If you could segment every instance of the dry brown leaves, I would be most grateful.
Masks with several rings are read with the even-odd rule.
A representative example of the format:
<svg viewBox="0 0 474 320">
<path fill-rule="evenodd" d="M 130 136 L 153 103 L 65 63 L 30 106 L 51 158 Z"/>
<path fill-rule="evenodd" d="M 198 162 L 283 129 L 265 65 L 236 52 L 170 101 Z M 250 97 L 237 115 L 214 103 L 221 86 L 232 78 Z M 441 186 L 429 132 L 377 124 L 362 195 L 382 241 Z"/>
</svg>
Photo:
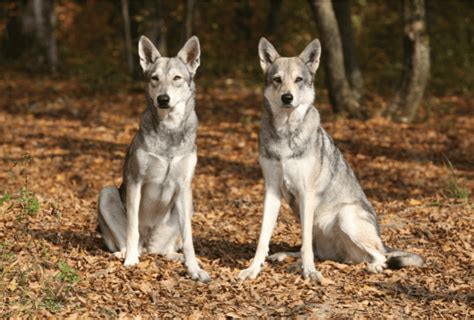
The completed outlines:
<svg viewBox="0 0 474 320">
<path fill-rule="evenodd" d="M 0 108 L 0 193 L 12 195 L 0 207 L 0 314 L 4 317 L 30 316 L 68 318 L 122 317 L 129 318 L 169 317 L 190 318 L 288 317 L 299 315 L 320 318 L 332 317 L 379 318 L 474 318 L 472 283 L 473 243 L 472 199 L 462 199 L 462 191 L 473 191 L 474 120 L 471 101 L 455 97 L 430 99 L 429 103 L 438 109 L 426 123 L 403 125 L 376 118 L 368 121 L 338 120 L 327 113 L 327 105 L 322 106 L 324 127 L 332 134 L 356 173 L 379 214 L 383 238 L 387 245 L 419 253 L 426 258 L 426 266 L 368 275 L 362 265 L 351 266 L 327 261 L 316 263 L 322 273 L 335 283 L 322 287 L 303 279 L 297 271 L 288 270 L 294 261 L 267 264 L 257 280 L 242 282 L 237 279 L 238 271 L 247 266 L 254 253 L 259 232 L 262 208 L 263 182 L 257 160 L 258 121 L 261 108 L 260 89 L 226 87 L 202 89 L 198 97 L 197 111 L 201 122 L 198 134 L 199 159 L 194 182 L 194 199 L 196 214 L 193 220 L 194 242 L 198 256 L 213 278 L 210 284 L 197 283 L 189 279 L 182 264 L 145 254 L 137 268 L 126 269 L 108 253 L 95 233 L 97 195 L 102 186 L 120 183 L 121 166 L 127 145 L 137 128 L 139 115 L 144 106 L 143 93 L 121 89 L 114 92 L 86 93 L 75 80 L 34 79 L 7 73 L 0 82 L 3 97 Z M 285 205 L 272 239 L 271 250 L 298 250 L 299 227 Z M 38 197 L 41 208 L 36 214 L 28 215 L 18 193 L 25 186 Z M 32 157 L 29 164 L 22 160 L 26 152 Z M 447 159 L 456 167 L 450 170 Z"/>
</svg>

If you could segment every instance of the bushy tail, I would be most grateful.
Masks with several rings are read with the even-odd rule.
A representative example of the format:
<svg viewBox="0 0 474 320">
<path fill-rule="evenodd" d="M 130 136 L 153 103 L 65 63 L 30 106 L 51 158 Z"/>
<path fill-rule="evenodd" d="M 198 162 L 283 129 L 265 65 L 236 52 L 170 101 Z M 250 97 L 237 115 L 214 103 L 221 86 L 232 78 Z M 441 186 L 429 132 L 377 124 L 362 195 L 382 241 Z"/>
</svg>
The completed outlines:
<svg viewBox="0 0 474 320">
<path fill-rule="evenodd" d="M 422 266 L 424 262 L 422 257 L 416 254 L 399 250 L 394 250 L 387 247 L 387 251 L 386 258 L 387 256 L 386 264 L 389 269 L 398 269 L 409 266 L 418 266 L 418 267 Z"/>
</svg>

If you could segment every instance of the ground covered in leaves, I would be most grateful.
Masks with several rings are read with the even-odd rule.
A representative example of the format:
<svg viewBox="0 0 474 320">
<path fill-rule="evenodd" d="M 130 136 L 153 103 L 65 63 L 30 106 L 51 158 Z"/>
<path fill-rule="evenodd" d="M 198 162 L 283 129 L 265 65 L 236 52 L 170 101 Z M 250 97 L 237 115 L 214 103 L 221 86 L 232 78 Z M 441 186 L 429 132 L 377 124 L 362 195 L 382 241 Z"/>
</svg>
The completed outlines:
<svg viewBox="0 0 474 320">
<path fill-rule="evenodd" d="M 308 316 L 320 318 L 330 317 L 425 318 L 473 318 L 473 208 L 471 195 L 474 185 L 474 128 L 473 101 L 457 97 L 427 98 L 424 109 L 431 111 L 427 120 L 416 124 L 396 124 L 378 117 L 364 122 L 331 116 L 324 98 L 320 99 L 324 127 L 332 135 L 355 171 L 379 215 L 382 237 L 387 245 L 412 251 L 425 257 L 427 266 L 373 274 L 366 273 L 363 265 L 346 265 L 327 261 L 317 262 L 317 268 L 334 283 L 323 286 L 304 280 L 298 272 L 289 270 L 292 260 L 276 263 L 267 263 L 257 280 L 241 282 L 237 277 L 239 270 L 247 266 L 255 251 L 262 213 L 263 181 L 257 160 L 257 142 L 261 101 L 260 88 L 231 85 L 199 87 L 197 110 L 200 121 L 198 136 L 198 163 L 194 180 L 195 215 L 193 219 L 194 241 L 198 257 L 213 279 L 208 285 L 189 280 L 182 263 L 166 261 L 160 256 L 144 255 L 136 268 L 126 268 L 107 252 L 96 232 L 96 209 L 98 192 L 104 185 L 120 184 L 122 163 L 127 146 L 137 129 L 140 114 L 144 107 L 144 96 L 140 86 L 91 91 L 78 81 L 29 77 L 5 73 L 0 80 L 0 246 L 0 317 L 54 316 L 60 318 L 131 317 L 138 316 L 198 318 Z M 301 236 L 296 221 L 285 204 L 272 240 L 271 250 L 298 250 Z M 376 109 L 384 104 L 383 100 L 373 98 L 371 102 Z"/>
</svg>

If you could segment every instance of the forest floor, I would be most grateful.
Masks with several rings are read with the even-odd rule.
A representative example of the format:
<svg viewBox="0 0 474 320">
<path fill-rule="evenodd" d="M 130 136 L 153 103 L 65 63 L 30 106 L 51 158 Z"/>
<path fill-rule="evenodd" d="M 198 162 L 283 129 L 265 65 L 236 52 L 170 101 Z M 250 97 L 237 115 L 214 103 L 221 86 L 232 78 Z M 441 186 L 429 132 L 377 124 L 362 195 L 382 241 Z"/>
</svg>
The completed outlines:
<svg viewBox="0 0 474 320">
<path fill-rule="evenodd" d="M 332 116 L 327 104 L 321 104 L 323 126 L 333 137 L 354 170 L 379 216 L 383 241 L 389 246 L 418 253 L 426 259 L 425 267 L 368 274 L 362 265 L 348 265 L 327 261 L 317 261 L 316 266 L 332 283 L 322 286 L 303 279 L 298 271 L 289 270 L 293 260 L 276 263 L 267 263 L 257 280 L 241 282 L 236 275 L 247 266 L 255 251 L 262 215 L 263 181 L 258 162 L 258 139 L 259 117 L 262 107 L 261 89 L 235 85 L 200 88 L 198 83 L 197 110 L 200 121 L 198 133 L 198 162 L 193 183 L 195 211 L 193 222 L 194 242 L 198 258 L 213 279 L 208 285 L 190 280 L 182 264 L 147 254 L 143 255 L 137 267 L 123 268 L 122 262 L 111 256 L 96 233 L 96 210 L 98 193 L 103 186 L 120 184 L 122 162 L 128 145 L 138 126 L 140 113 L 144 110 L 144 95 L 140 87 L 91 92 L 77 80 L 58 80 L 7 73 L 0 78 L 0 266 L 0 317 L 35 317 L 82 318 L 113 317 L 246 318 L 307 316 L 315 318 L 473 318 L 473 251 L 474 127 L 473 100 L 456 97 L 429 97 L 424 104 L 430 106 L 430 118 L 417 124 L 397 124 L 377 117 L 364 122 Z M 298 250 L 300 242 L 299 225 L 285 204 L 271 242 L 271 253 L 280 250 Z M 374 109 L 384 104 L 383 99 L 372 98 Z"/>
</svg>

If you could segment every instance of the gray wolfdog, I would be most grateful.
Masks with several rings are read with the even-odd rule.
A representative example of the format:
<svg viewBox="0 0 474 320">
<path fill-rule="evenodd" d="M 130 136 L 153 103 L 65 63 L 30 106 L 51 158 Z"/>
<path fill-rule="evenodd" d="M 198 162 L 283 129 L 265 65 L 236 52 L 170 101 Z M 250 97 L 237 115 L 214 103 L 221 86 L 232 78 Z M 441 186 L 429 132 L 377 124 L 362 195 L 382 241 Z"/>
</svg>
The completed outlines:
<svg viewBox="0 0 474 320">
<path fill-rule="evenodd" d="M 193 245 L 191 223 L 193 212 L 191 184 L 197 159 L 195 139 L 198 121 L 194 110 L 195 104 L 195 87 L 193 79 L 200 62 L 200 46 L 198 38 L 194 36 L 189 39 L 176 57 L 169 58 L 163 57 L 149 39 L 143 36 L 139 40 L 139 51 L 140 63 L 148 83 L 146 89 L 147 107 L 142 116 L 139 130 L 128 149 L 123 168 L 123 183 L 118 189 L 114 186 L 106 187 L 100 192 L 98 210 L 98 223 L 106 245 L 118 258 L 125 259 L 124 266 L 132 266 L 138 263 L 141 250 L 162 255 L 168 258 L 183 261 L 191 278 L 204 282 L 210 281 L 208 274 L 199 267 Z M 183 255 L 176 252 L 182 248 Z"/>
<path fill-rule="evenodd" d="M 302 231 L 302 244 L 300 253 L 278 253 L 269 257 L 273 260 L 282 260 L 287 256 L 301 256 L 303 277 L 323 282 L 322 274 L 315 269 L 313 247 L 318 258 L 348 263 L 357 263 L 368 262 L 367 269 L 372 272 L 381 272 L 385 267 L 396 268 L 412 265 L 419 266 L 424 262 L 421 257 L 412 253 L 391 250 L 383 245 L 379 233 L 379 228 L 375 212 L 360 186 L 351 168 L 345 160 L 331 138 L 321 126 L 319 112 L 313 106 L 315 95 L 313 80 L 320 61 L 321 46 L 317 39 L 311 42 L 298 57 L 281 57 L 270 42 L 262 38 L 259 44 L 260 63 L 265 75 L 264 106 L 259 139 L 259 159 L 265 181 L 265 191 L 263 220 L 255 256 L 249 268 L 241 271 L 239 275 L 241 279 L 254 278 L 258 275 L 268 253 L 271 235 L 277 219 L 282 197 L 287 201 L 295 214 L 300 219 Z"/>
</svg>

